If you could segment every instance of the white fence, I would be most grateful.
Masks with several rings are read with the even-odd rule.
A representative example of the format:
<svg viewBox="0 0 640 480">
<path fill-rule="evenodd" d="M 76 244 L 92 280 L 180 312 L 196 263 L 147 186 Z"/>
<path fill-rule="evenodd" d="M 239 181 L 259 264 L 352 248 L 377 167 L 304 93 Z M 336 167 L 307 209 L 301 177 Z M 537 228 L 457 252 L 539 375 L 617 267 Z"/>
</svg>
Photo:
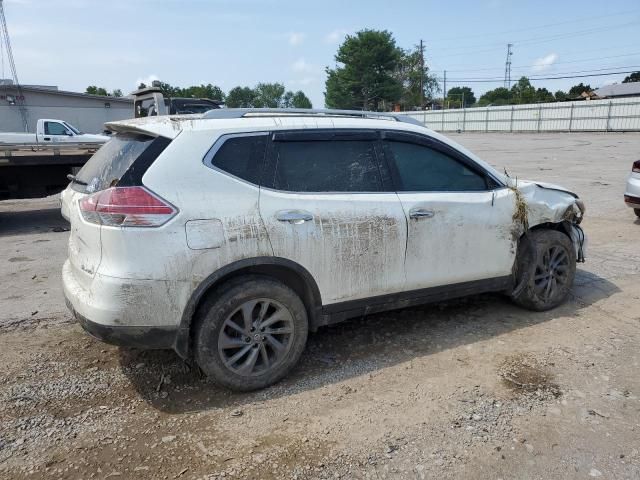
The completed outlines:
<svg viewBox="0 0 640 480">
<path fill-rule="evenodd" d="M 498 132 L 536 132 L 573 131 L 640 131 L 640 97 L 608 100 L 592 100 L 491 107 L 405 112 L 403 113 L 422 122 L 429 128 L 439 131 Z"/>
</svg>

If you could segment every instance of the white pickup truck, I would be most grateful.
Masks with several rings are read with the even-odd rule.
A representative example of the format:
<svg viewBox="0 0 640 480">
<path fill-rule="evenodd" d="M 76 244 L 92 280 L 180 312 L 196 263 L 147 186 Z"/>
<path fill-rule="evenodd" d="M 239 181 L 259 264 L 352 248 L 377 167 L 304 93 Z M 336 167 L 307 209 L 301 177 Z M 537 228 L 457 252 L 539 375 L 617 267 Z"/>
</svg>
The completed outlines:
<svg viewBox="0 0 640 480">
<path fill-rule="evenodd" d="M 6 133 L 0 132 L 0 144 L 23 144 L 36 145 L 45 147 L 47 144 L 60 143 L 72 143 L 76 144 L 81 143 L 104 143 L 109 140 L 109 136 L 94 134 L 87 134 L 80 131 L 70 124 L 62 120 L 52 119 L 38 119 L 37 124 L 36 133 Z"/>
</svg>

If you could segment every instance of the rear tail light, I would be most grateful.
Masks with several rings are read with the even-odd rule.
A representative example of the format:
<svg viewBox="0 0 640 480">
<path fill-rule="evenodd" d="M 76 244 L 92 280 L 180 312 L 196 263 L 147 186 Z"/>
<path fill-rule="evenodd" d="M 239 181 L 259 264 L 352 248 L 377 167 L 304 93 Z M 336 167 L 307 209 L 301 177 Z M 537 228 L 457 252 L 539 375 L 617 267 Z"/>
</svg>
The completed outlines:
<svg viewBox="0 0 640 480">
<path fill-rule="evenodd" d="M 632 168 L 632 172 L 639 173 L 640 173 L 640 160 L 638 160 L 634 162 Z"/>
<path fill-rule="evenodd" d="M 83 198 L 79 202 L 79 208 L 84 219 L 89 222 L 106 226 L 139 227 L 156 227 L 165 223 L 177 213 L 176 209 L 167 202 L 143 187 L 136 186 L 134 187 L 113 187 Z"/>
</svg>

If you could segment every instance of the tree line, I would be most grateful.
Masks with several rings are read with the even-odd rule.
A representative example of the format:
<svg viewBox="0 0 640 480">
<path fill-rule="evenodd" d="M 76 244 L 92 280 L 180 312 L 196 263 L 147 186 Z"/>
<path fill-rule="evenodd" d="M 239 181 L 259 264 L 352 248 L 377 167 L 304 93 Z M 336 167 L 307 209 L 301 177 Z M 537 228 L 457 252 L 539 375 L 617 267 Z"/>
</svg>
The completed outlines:
<svg viewBox="0 0 640 480">
<path fill-rule="evenodd" d="M 302 90 L 294 92 L 286 89 L 282 83 L 258 83 L 254 88 L 238 86 L 225 93 L 220 87 L 211 84 L 190 86 L 185 88 L 171 85 L 161 81 L 159 87 L 165 97 L 205 98 L 222 102 L 229 108 L 312 108 L 312 103 Z M 87 94 L 118 97 L 122 97 L 122 91 L 117 89 L 109 93 L 104 87 L 89 86 L 86 90 Z M 139 89 L 148 87 L 143 82 L 138 85 Z"/>
<path fill-rule="evenodd" d="M 334 59 L 336 64 L 334 68 L 326 67 L 325 102 L 328 108 L 339 108 L 373 110 L 389 110 L 393 109 L 410 110 L 424 108 L 443 100 L 434 98 L 440 90 L 436 77 L 430 73 L 429 67 L 424 62 L 422 52 L 416 47 L 411 50 L 404 50 L 396 45 L 395 40 L 390 32 L 365 29 L 347 37 L 339 47 Z M 444 107 L 456 108 L 474 106 L 503 105 L 563 101 L 579 98 L 582 93 L 592 91 L 591 85 L 580 83 L 570 88 L 567 92 L 559 90 L 554 93 L 545 88 L 535 88 L 527 77 L 522 77 L 510 88 L 501 87 L 488 91 L 477 99 L 470 86 L 457 86 L 449 89 L 444 100 Z M 640 81 L 640 72 L 635 72 L 625 78 L 622 83 Z"/>
</svg>

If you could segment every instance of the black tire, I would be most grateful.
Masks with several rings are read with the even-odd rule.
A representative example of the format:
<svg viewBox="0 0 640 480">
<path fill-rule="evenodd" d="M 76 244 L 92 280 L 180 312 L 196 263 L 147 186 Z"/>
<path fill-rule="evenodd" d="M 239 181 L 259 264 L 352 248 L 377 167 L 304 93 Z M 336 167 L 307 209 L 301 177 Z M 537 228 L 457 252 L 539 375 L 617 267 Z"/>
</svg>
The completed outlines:
<svg viewBox="0 0 640 480">
<path fill-rule="evenodd" d="M 195 319 L 196 327 L 194 342 L 196 362 L 205 374 L 217 383 L 232 390 L 249 391 L 264 388 L 277 382 L 290 372 L 298 361 L 305 347 L 308 333 L 308 320 L 305 305 L 295 291 L 273 278 L 260 276 L 247 276 L 233 280 L 213 293 L 199 309 Z M 251 331 L 244 321 L 250 317 Z"/>
<path fill-rule="evenodd" d="M 565 301 L 569 293 L 575 277 L 576 263 L 576 256 L 574 247 L 572 242 L 566 234 L 553 230 L 535 230 L 523 236 L 518 251 L 518 257 L 516 261 L 516 286 L 511 296 L 515 303 L 525 308 L 536 311 L 545 311 L 556 307 Z"/>
<path fill-rule="evenodd" d="M 640 208 L 634 208 L 634 212 L 638 218 L 639 216 L 640 218 Z"/>
</svg>

